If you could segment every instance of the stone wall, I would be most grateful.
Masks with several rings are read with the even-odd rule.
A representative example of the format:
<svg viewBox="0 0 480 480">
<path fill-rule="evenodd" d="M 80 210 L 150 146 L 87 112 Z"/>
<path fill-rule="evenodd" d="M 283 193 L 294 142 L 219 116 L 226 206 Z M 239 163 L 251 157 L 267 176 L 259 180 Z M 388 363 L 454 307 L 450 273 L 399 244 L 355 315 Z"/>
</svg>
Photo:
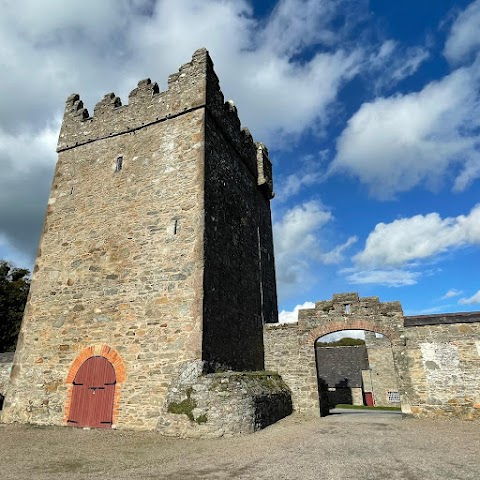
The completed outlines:
<svg viewBox="0 0 480 480">
<path fill-rule="evenodd" d="M 467 419 L 480 418 L 480 312 L 465 314 L 436 315 L 413 317 L 405 317 L 405 323 L 407 336 L 406 353 L 408 357 L 411 384 L 408 392 L 412 415 L 423 416 L 452 415 Z"/>
<path fill-rule="evenodd" d="M 202 362 L 192 362 L 185 365 L 177 379 L 171 386 L 167 400 L 167 410 L 160 418 L 157 427 L 164 435 L 184 437 L 219 437 L 251 433 L 267 426 L 288 415 L 292 412 L 291 392 L 278 374 L 269 372 L 218 372 L 204 375 Z"/>
<path fill-rule="evenodd" d="M 203 253 L 203 222 L 201 176 L 198 159 L 203 149 L 203 111 L 197 110 L 163 123 L 155 124 L 132 134 L 89 143 L 60 153 L 52 188 L 45 226 L 32 279 L 32 284 L 20 335 L 12 378 L 11 396 L 7 397 L 3 421 L 63 424 L 69 388 L 65 381 L 71 366 L 78 355 L 88 346 L 105 344 L 117 351 L 126 366 L 128 383 L 122 386 L 117 424 L 134 425 L 138 428 L 154 428 L 168 388 L 180 363 L 201 357 Z M 122 170 L 115 173 L 115 163 L 118 156 L 124 157 Z M 165 187 L 176 184 L 175 190 Z"/>
<path fill-rule="evenodd" d="M 265 365 L 268 370 L 278 371 L 292 391 L 293 406 L 295 410 L 316 415 L 328 413 L 327 389 L 325 385 L 318 385 L 315 364 L 315 353 L 314 346 L 317 339 L 327 334 L 342 330 L 360 329 L 379 332 L 390 338 L 399 376 L 400 390 L 405 393 L 404 383 L 408 384 L 408 373 L 406 360 L 403 354 L 405 340 L 401 305 L 397 302 L 380 302 L 377 296 L 361 298 L 356 293 L 334 294 L 333 300 L 316 302 L 315 308 L 300 310 L 298 323 L 286 325 L 266 325 L 264 331 L 265 355 Z"/>
<path fill-rule="evenodd" d="M 266 325 L 264 331 L 265 355 L 266 368 L 279 372 L 291 389 L 294 409 L 303 413 L 326 414 L 325 406 L 327 393 L 325 386 L 317 383 L 314 359 L 314 341 L 324 335 L 341 330 L 360 329 L 383 334 L 386 338 L 379 341 L 380 350 L 387 350 L 387 342 L 391 347 L 395 376 L 401 401 L 401 409 L 404 414 L 418 416 L 454 416 L 466 419 L 480 418 L 480 312 L 404 317 L 399 302 L 380 303 L 376 297 L 360 298 L 354 293 L 334 295 L 332 300 L 317 302 L 314 309 L 299 310 L 298 323 L 285 325 Z M 387 391 L 394 387 L 394 376 L 390 366 L 376 359 L 376 349 L 372 348 L 370 355 L 373 371 L 379 367 L 388 371 L 382 384 L 377 384 L 376 390 Z"/>
<path fill-rule="evenodd" d="M 126 107 L 112 92 L 96 105 L 91 118 L 77 94 L 68 98 L 57 149 L 59 155 L 40 244 L 2 421 L 62 425 L 68 418 L 74 378 L 82 362 L 93 356 L 104 356 L 113 364 L 116 373 L 114 423 L 119 428 L 154 429 L 165 410 L 169 389 L 187 363 L 204 360 L 204 368 L 259 369 L 263 367 L 262 319 L 276 318 L 276 298 L 269 200 L 272 196 L 271 165 L 263 145 L 254 143 L 247 130 L 241 130 L 236 111 L 229 102 L 225 103 L 207 50 L 200 50 L 168 80 L 168 91 L 162 92 L 149 80 L 141 81 L 131 93 Z"/>
<path fill-rule="evenodd" d="M 6 394 L 7 388 L 9 383 L 9 379 L 13 362 L 14 352 L 6 352 L 4 353 L 0 353 L 0 410 L 3 404 L 3 400 Z"/>
<path fill-rule="evenodd" d="M 367 380 L 365 390 L 373 392 L 374 402 L 374 406 L 399 406 L 400 402 L 391 401 L 393 397 L 391 393 L 389 398 L 389 392 L 398 392 L 398 386 L 397 375 L 394 365 L 391 344 L 387 337 L 376 337 L 374 332 L 365 331 L 365 338 L 368 356 L 368 362 L 370 370 L 370 378 Z"/>
<path fill-rule="evenodd" d="M 249 168 L 250 162 L 241 160 L 248 155 L 254 155 L 256 171 L 256 151 L 238 150 L 225 134 L 213 115 L 207 115 L 205 173 L 209 181 L 205 183 L 205 259 L 203 359 L 209 362 L 221 364 L 237 370 L 263 370 L 263 319 L 277 318 L 275 281 L 273 263 L 273 244 L 270 236 L 268 245 L 261 244 L 265 228 L 271 232 L 271 224 L 264 225 L 263 216 L 270 218 L 270 196 L 257 189 L 257 178 Z M 262 264 L 262 253 L 272 258 L 269 270 Z"/>
</svg>

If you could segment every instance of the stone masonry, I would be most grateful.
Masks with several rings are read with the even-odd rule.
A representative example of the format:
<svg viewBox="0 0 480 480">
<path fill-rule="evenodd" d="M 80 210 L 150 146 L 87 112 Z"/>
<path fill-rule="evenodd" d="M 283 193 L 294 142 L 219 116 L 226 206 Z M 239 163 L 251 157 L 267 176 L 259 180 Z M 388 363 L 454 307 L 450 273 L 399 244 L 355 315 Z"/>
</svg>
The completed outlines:
<svg viewBox="0 0 480 480">
<path fill-rule="evenodd" d="M 365 331 L 365 338 L 368 355 L 369 373 L 365 388 L 373 391 L 374 406 L 398 406 L 401 404 L 391 400 L 398 392 L 397 374 L 395 369 L 390 341 L 387 337 L 376 337 L 374 332 Z"/>
<path fill-rule="evenodd" d="M 389 341 L 403 414 L 421 417 L 454 416 L 465 419 L 480 419 L 480 312 L 433 315 L 404 318 L 400 302 L 379 302 L 378 297 L 360 298 L 357 293 L 334 294 L 333 300 L 316 302 L 314 309 L 299 310 L 298 323 L 289 324 L 265 325 L 264 333 L 266 369 L 278 371 L 291 389 L 294 409 L 301 412 L 324 415 L 328 413 L 321 385 L 318 385 L 314 349 L 315 341 L 326 334 L 343 330 L 359 329 L 383 334 Z M 384 388 L 388 390 L 395 386 L 393 382 Z"/>
<path fill-rule="evenodd" d="M 402 308 L 399 302 L 380 302 L 377 296 L 360 298 L 357 293 L 334 294 L 333 300 L 316 302 L 315 308 L 299 310 L 298 323 L 283 325 L 266 325 L 264 335 L 266 369 L 278 372 L 289 386 L 292 391 L 293 408 L 301 412 L 316 415 L 328 413 L 328 406 L 323 405 L 318 395 L 322 392 L 318 385 L 314 346 L 317 339 L 329 333 L 349 329 L 359 329 L 373 331 L 384 334 L 390 339 L 399 377 L 404 380 L 408 374 L 404 357 L 402 353 L 405 343 Z"/>
<path fill-rule="evenodd" d="M 4 397 L 5 397 L 9 381 L 9 377 L 11 372 L 14 354 L 13 352 L 6 352 L 4 353 L 0 353 L 0 409 L 2 405 Z"/>
<path fill-rule="evenodd" d="M 410 383 L 406 388 L 412 414 L 422 417 L 439 416 L 455 416 L 467 419 L 480 419 L 480 312 L 472 312 L 409 317 L 405 317 L 405 328 L 407 339 L 405 354 L 408 359 Z"/>
<path fill-rule="evenodd" d="M 297 324 L 278 325 L 270 201 L 273 197 L 272 168 L 265 145 L 254 142 L 247 129 L 242 129 L 234 103 L 225 102 L 208 52 L 202 48 L 168 80 L 168 89 L 162 93 L 155 82 L 144 80 L 130 93 L 127 106 L 113 93 L 103 96 L 91 117 L 77 93 L 68 97 L 57 148 L 58 160 L 23 322 L 13 363 L 0 357 L 0 393 L 7 392 L 1 421 L 65 426 L 74 414 L 89 416 L 88 402 L 79 406 L 80 390 L 104 399 L 112 393 L 109 420 L 99 423 L 118 428 L 155 429 L 169 435 L 199 436 L 228 435 L 254 431 L 290 413 L 292 406 L 301 413 L 327 414 L 323 388 L 318 385 L 314 346 L 317 338 L 341 330 L 360 329 L 383 334 L 389 340 L 403 413 L 418 416 L 450 415 L 468 419 L 480 418 L 480 312 L 404 317 L 400 302 L 380 302 L 377 296 L 360 298 L 357 293 L 334 294 L 333 299 L 315 303 L 315 308 L 300 310 Z M 95 385 L 88 365 L 101 365 L 104 384 Z M 91 383 L 75 382 L 77 375 Z M 11 370 L 7 388 L 5 380 Z"/>
<path fill-rule="evenodd" d="M 58 143 L 58 160 L 52 185 L 44 227 L 4 409 L 2 421 L 62 425 L 69 419 L 75 377 L 82 365 L 92 357 L 105 357 L 115 370 L 113 428 L 162 429 L 169 414 L 169 398 L 181 372 L 202 362 L 198 375 L 227 371 L 260 371 L 264 369 L 263 324 L 277 320 L 277 307 L 270 205 L 273 195 L 272 172 L 266 146 L 254 142 L 247 129 L 242 129 L 233 102 L 225 102 L 207 50 L 196 50 L 191 60 L 168 78 L 168 91 L 160 92 L 157 84 L 145 79 L 130 93 L 127 106 L 113 93 L 105 95 L 90 116 L 77 93 L 68 98 Z M 261 380 L 255 397 L 270 396 L 289 390 L 280 381 L 268 382 Z M 210 430 L 221 431 L 217 421 Z"/>
</svg>

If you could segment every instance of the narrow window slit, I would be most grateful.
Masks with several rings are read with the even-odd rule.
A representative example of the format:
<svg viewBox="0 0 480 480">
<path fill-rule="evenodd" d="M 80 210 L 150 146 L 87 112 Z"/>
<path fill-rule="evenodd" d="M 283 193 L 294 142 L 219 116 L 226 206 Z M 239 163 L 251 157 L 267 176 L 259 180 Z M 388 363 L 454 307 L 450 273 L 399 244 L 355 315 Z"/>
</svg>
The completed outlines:
<svg viewBox="0 0 480 480">
<path fill-rule="evenodd" d="M 122 170 L 123 164 L 123 156 L 118 156 L 116 160 L 116 166 L 115 171 L 118 172 Z"/>
<path fill-rule="evenodd" d="M 178 231 L 178 219 L 176 219 L 174 223 L 174 232 L 173 230 L 174 235 L 176 235 Z"/>
<path fill-rule="evenodd" d="M 74 191 L 74 187 L 71 187 L 70 195 L 72 195 Z"/>
</svg>

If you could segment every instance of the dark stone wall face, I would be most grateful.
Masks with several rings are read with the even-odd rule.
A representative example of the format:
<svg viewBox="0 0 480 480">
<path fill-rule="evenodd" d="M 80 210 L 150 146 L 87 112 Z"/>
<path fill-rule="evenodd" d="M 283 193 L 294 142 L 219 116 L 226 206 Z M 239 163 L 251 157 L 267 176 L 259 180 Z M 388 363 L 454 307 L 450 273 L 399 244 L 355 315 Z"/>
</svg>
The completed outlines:
<svg viewBox="0 0 480 480">
<path fill-rule="evenodd" d="M 269 200 L 265 198 L 264 194 L 260 195 L 256 194 L 259 219 L 259 249 L 261 268 L 262 317 L 263 323 L 274 323 L 278 322 L 278 313 L 274 254 L 272 226 L 270 204 Z"/>
<path fill-rule="evenodd" d="M 231 144 L 219 125 L 207 113 L 206 130 L 205 180 L 205 241 L 204 311 L 203 334 L 203 359 L 209 362 L 215 362 L 232 369 L 243 370 L 255 370 L 263 368 L 263 353 L 261 272 L 259 254 L 259 213 L 257 208 L 261 195 L 257 188 L 256 179 L 246 167 L 239 154 Z"/>
<path fill-rule="evenodd" d="M 209 58 L 206 63 L 207 86 L 206 90 L 205 153 L 205 236 L 204 241 L 205 257 L 203 338 L 203 360 L 235 370 L 258 370 L 264 368 L 263 324 L 277 321 L 278 316 L 270 204 L 273 193 L 272 171 L 267 150 L 262 144 L 256 144 L 247 129 L 242 129 L 234 102 L 225 102 L 212 63 Z"/>
</svg>

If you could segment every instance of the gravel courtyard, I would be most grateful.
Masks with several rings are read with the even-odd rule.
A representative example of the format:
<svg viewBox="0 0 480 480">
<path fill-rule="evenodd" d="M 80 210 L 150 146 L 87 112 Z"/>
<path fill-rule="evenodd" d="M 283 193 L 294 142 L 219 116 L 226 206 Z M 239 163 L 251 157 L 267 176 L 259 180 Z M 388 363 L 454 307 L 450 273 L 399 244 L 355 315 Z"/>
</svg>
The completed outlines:
<svg viewBox="0 0 480 480">
<path fill-rule="evenodd" d="M 3 480 L 70 479 L 167 479 L 178 480 L 201 479 L 275 479 L 330 480 L 357 479 L 448 480 L 465 479 L 478 480 L 480 476 L 480 424 L 473 422 L 439 420 L 435 421 L 403 420 L 399 415 L 351 413 L 314 419 L 293 415 L 256 434 L 236 438 L 207 440 L 189 440 L 165 438 L 154 432 L 133 432 L 7 425 L 0 425 L 0 476 Z"/>
</svg>

